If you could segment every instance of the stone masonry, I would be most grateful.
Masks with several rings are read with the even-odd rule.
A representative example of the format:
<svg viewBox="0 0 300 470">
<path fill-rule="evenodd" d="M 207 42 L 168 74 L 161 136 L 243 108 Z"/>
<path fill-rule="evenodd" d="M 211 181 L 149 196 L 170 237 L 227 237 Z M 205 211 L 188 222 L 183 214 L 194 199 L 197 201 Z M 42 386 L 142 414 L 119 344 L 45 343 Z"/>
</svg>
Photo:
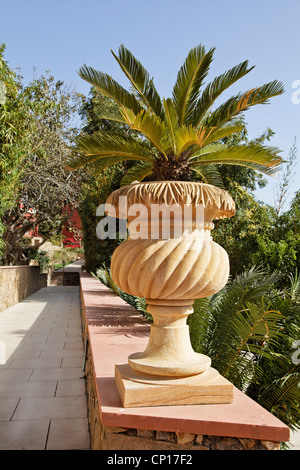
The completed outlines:
<svg viewBox="0 0 300 470">
<path fill-rule="evenodd" d="M 40 266 L 25 266 L 0 266 L 0 312 L 16 304 L 40 289 L 47 286 L 47 274 L 40 274 Z"/>
</svg>

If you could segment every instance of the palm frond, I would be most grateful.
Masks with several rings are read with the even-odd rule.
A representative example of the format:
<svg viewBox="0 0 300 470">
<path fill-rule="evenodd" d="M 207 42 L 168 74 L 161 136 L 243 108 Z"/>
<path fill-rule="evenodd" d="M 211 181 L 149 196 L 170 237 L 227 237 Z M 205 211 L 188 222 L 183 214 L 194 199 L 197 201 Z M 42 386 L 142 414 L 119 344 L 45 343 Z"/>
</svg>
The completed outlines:
<svg viewBox="0 0 300 470">
<path fill-rule="evenodd" d="M 173 146 L 175 153 L 177 153 L 177 149 L 175 143 L 175 132 L 178 128 L 179 125 L 177 112 L 174 105 L 173 101 L 169 98 L 167 99 L 163 99 L 164 109 L 165 118 L 165 122 L 168 128 L 170 136 L 170 138 L 173 144 Z"/>
<path fill-rule="evenodd" d="M 279 149 L 272 147 L 254 144 L 245 144 L 247 145 L 231 146 L 225 147 L 210 153 L 201 155 L 201 151 L 197 154 L 193 156 L 192 164 L 225 164 L 245 166 L 251 168 L 269 175 L 274 175 L 282 161 L 278 155 Z"/>
<path fill-rule="evenodd" d="M 145 162 L 141 162 L 138 164 L 133 166 L 128 170 L 127 171 L 121 180 L 121 186 L 125 186 L 137 181 L 141 182 L 141 181 L 152 173 L 154 164 L 146 162 Z"/>
<path fill-rule="evenodd" d="M 195 299 L 193 306 L 194 311 L 188 318 L 187 322 L 189 326 L 190 336 L 191 343 L 194 350 L 200 353 L 205 354 L 209 353 L 210 338 L 215 325 L 214 319 L 211 313 L 211 298 L 202 298 L 200 299 Z"/>
<path fill-rule="evenodd" d="M 83 65 L 79 70 L 78 75 L 83 79 L 92 85 L 97 89 L 110 98 L 116 102 L 119 106 L 128 108 L 137 114 L 140 111 L 141 107 L 138 101 L 133 94 L 129 92 L 125 89 L 117 82 L 111 77 L 107 74 L 96 70 L 92 67 L 88 67 L 87 65 Z"/>
<path fill-rule="evenodd" d="M 299 368 L 292 373 L 289 373 L 269 383 L 264 387 L 263 391 L 259 397 L 259 404 L 271 412 L 271 413 L 276 415 L 278 419 L 285 423 L 293 430 L 299 430 L 300 428 L 300 382 L 300 373 Z"/>
<path fill-rule="evenodd" d="M 107 107 L 106 106 L 103 110 L 101 106 L 94 108 L 94 113 L 96 118 L 100 120 L 107 120 L 117 122 L 119 122 L 123 124 L 127 124 L 126 120 L 121 112 L 121 108 L 113 108 L 107 109 Z M 128 111 L 126 107 L 127 113 Z"/>
<path fill-rule="evenodd" d="M 122 156 L 110 156 L 108 157 L 100 158 L 93 161 L 88 161 L 89 165 L 88 167 L 90 174 L 97 176 L 104 170 L 114 165 L 128 160 Z M 87 163 L 85 157 L 81 155 L 77 157 L 76 164 L 77 164 L 76 168 L 83 166 Z M 70 166 L 67 162 L 67 169 L 74 170 L 75 168 L 74 160 L 70 161 Z"/>
<path fill-rule="evenodd" d="M 245 127 L 244 125 L 238 124 L 227 124 L 219 128 L 213 129 L 211 131 L 207 136 L 207 137 L 204 142 L 205 146 L 222 139 L 231 135 L 242 131 Z"/>
<path fill-rule="evenodd" d="M 171 144 L 165 123 L 161 121 L 159 117 L 154 114 L 149 110 L 141 110 L 136 116 L 128 119 L 127 123 L 131 128 L 140 132 L 147 137 L 160 153 L 164 155 L 164 156 L 167 161 L 167 152 L 171 149 Z"/>
<path fill-rule="evenodd" d="M 295 273 L 296 274 L 290 275 L 290 280 L 291 284 L 290 289 L 291 297 L 293 301 L 297 301 L 300 302 L 300 273 L 297 272 L 297 269 Z"/>
<path fill-rule="evenodd" d="M 153 82 L 147 71 L 142 65 L 124 45 L 121 45 L 118 52 L 118 57 L 112 50 L 112 53 L 116 60 L 136 91 L 139 97 L 147 108 L 163 119 L 164 116 L 162 102 Z"/>
<path fill-rule="evenodd" d="M 210 131 L 206 128 L 198 130 L 191 126 L 181 126 L 175 131 L 174 136 L 175 145 L 177 152 L 177 160 L 184 151 L 186 151 L 191 147 L 191 156 L 201 148 L 207 137 L 207 133 Z"/>
<path fill-rule="evenodd" d="M 281 82 L 275 80 L 260 87 L 252 89 L 244 93 L 240 93 L 237 95 L 230 98 L 209 115 L 205 121 L 205 125 L 212 126 L 221 126 L 227 122 L 228 122 L 241 113 L 253 106 L 259 104 L 267 104 L 270 98 L 282 94 L 284 90 Z"/>
<path fill-rule="evenodd" d="M 200 165 L 194 164 L 196 165 L 191 165 L 191 169 L 196 172 L 196 173 L 202 177 L 204 183 L 210 184 L 221 188 L 225 189 L 221 176 L 218 170 L 212 165 Z"/>
<path fill-rule="evenodd" d="M 123 160 L 140 160 L 154 163 L 155 156 L 143 142 L 133 138 L 134 137 L 127 136 L 126 140 L 119 134 L 114 134 L 106 132 L 99 132 L 92 135 L 83 135 L 77 139 L 76 144 L 73 148 L 73 155 L 67 163 L 68 167 L 71 169 L 75 169 L 83 166 L 89 163 L 94 163 L 96 160 L 111 157 L 118 157 Z"/>
<path fill-rule="evenodd" d="M 196 99 L 198 98 L 199 91 L 204 79 L 207 75 L 211 61 L 212 61 L 215 48 L 211 49 L 206 53 L 204 46 L 200 44 L 190 51 L 184 63 L 178 73 L 172 94 L 173 100 L 178 116 L 180 125 L 187 125 L 190 123 L 190 119 Z"/>
<path fill-rule="evenodd" d="M 203 91 L 193 110 L 192 123 L 193 126 L 198 127 L 202 120 L 206 115 L 209 110 L 219 96 L 228 88 L 241 78 L 251 71 L 254 67 L 248 68 L 248 61 L 244 61 L 229 70 L 223 74 L 218 76 L 210 83 L 207 86 Z"/>
</svg>

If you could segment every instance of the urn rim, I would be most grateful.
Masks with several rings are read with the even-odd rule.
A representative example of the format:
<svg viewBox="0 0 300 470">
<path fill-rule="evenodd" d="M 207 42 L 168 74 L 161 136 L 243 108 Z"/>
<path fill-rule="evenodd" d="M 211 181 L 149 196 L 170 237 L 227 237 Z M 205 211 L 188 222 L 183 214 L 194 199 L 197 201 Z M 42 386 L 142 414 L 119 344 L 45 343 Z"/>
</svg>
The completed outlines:
<svg viewBox="0 0 300 470">
<path fill-rule="evenodd" d="M 163 204 L 170 206 L 174 204 L 178 204 L 182 206 L 185 204 L 190 204 L 195 206 L 202 205 L 208 209 L 215 209 L 214 220 L 235 216 L 235 202 L 229 193 L 225 190 L 219 187 L 205 183 L 185 181 L 148 181 L 146 182 L 134 182 L 130 185 L 124 186 L 111 193 L 106 202 L 114 207 L 117 212 L 116 216 L 123 219 L 119 202 L 121 196 L 126 197 L 127 203 L 127 208 L 134 204 L 144 204 L 148 207 L 152 204 Z"/>
</svg>

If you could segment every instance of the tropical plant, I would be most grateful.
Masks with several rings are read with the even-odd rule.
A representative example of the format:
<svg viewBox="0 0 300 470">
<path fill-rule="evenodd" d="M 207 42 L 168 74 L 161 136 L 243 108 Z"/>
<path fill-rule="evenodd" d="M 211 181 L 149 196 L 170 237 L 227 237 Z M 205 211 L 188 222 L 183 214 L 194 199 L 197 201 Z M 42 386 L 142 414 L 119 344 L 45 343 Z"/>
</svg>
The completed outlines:
<svg viewBox="0 0 300 470">
<path fill-rule="evenodd" d="M 194 304 L 194 312 L 189 318 L 190 335 L 193 348 L 200 353 L 207 354 L 212 360 L 212 366 L 237 387 L 294 430 L 300 430 L 300 360 L 298 359 L 300 330 L 300 279 L 298 275 L 290 277 L 290 286 L 282 290 L 275 289 L 279 274 L 267 274 L 260 268 L 252 268 L 233 279 L 229 280 L 225 288 L 211 298 L 197 299 Z"/>
<path fill-rule="evenodd" d="M 204 81 L 209 71 L 215 49 L 207 51 L 201 44 L 191 50 L 179 72 L 172 93 L 172 98 L 161 99 L 148 72 L 126 47 L 121 45 L 117 54 L 112 53 L 131 84 L 132 91 L 128 91 L 110 76 L 84 64 L 79 71 L 79 75 L 99 91 L 114 101 L 117 105 L 107 112 L 106 107 L 99 115 L 102 119 L 123 123 L 123 131 L 99 132 L 78 137 L 74 150 L 74 155 L 69 162 L 69 167 L 74 169 L 89 163 L 96 172 L 121 161 L 135 161 L 124 176 L 122 184 L 128 184 L 136 180 L 141 181 L 149 176 L 153 180 L 191 180 L 193 171 L 204 182 L 221 185 L 221 180 L 215 165 L 238 165 L 245 166 L 269 175 L 274 173 L 281 162 L 278 149 L 256 142 L 240 145 L 228 145 L 220 140 L 243 130 L 243 124 L 235 121 L 245 110 L 258 104 L 268 103 L 270 98 L 283 93 L 283 84 L 276 80 L 245 92 L 235 94 L 213 110 L 213 106 L 222 93 L 252 70 L 247 60 L 237 65 L 215 78 L 204 87 Z"/>
</svg>

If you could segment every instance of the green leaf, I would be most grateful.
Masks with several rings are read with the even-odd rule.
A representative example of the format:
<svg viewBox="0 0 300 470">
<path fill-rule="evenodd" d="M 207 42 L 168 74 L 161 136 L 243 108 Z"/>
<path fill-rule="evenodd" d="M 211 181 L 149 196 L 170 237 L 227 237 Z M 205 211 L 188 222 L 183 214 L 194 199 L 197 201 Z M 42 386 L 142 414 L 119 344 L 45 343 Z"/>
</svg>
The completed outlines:
<svg viewBox="0 0 300 470">
<path fill-rule="evenodd" d="M 205 138 L 206 129 L 197 131 L 194 127 L 190 126 L 182 126 L 176 130 L 174 137 L 175 141 L 175 145 L 177 152 L 177 158 L 179 158 L 182 153 L 192 147 L 193 148 L 200 149 L 202 145 Z"/>
<path fill-rule="evenodd" d="M 228 100 L 211 113 L 209 117 L 205 121 L 205 125 L 209 126 L 221 126 L 232 119 L 236 116 L 253 106 L 259 104 L 267 104 L 270 98 L 282 94 L 284 90 L 281 82 L 275 80 L 262 86 L 237 95 L 228 99 Z"/>
<path fill-rule="evenodd" d="M 153 83 L 153 79 L 150 79 L 149 73 L 146 70 L 142 65 L 124 45 L 120 45 L 118 57 L 113 51 L 111 51 L 116 60 L 136 91 L 138 95 L 148 109 L 152 110 L 155 114 L 163 119 L 163 109 L 161 100 Z"/>
<path fill-rule="evenodd" d="M 81 78 L 88 82 L 107 96 L 114 100 L 119 106 L 128 108 L 137 114 L 141 108 L 139 104 L 134 95 L 126 90 L 117 82 L 113 78 L 106 74 L 96 70 L 94 68 L 83 65 L 80 69 L 78 73 Z"/>
<path fill-rule="evenodd" d="M 222 139 L 231 135 L 242 131 L 245 127 L 244 125 L 234 124 L 233 125 L 226 123 L 224 126 L 219 128 L 213 129 L 208 133 L 207 137 L 204 142 L 205 146 L 211 143 Z"/>
<path fill-rule="evenodd" d="M 274 147 L 270 147 L 254 144 L 247 145 L 243 145 L 223 148 L 214 152 L 213 151 L 205 155 L 196 156 L 192 161 L 191 166 L 194 164 L 226 164 L 243 166 L 257 170 L 269 175 L 274 175 L 279 166 L 282 161 L 278 154 L 279 150 Z"/>
<path fill-rule="evenodd" d="M 140 132 L 149 139 L 159 152 L 163 154 L 167 160 L 167 153 L 171 148 L 171 144 L 167 130 L 165 125 L 163 121 L 149 110 L 143 110 L 138 113 L 138 115 L 131 121 L 128 120 L 128 124 L 131 128 Z"/>
<path fill-rule="evenodd" d="M 106 109 L 96 108 L 94 111 L 95 117 L 101 120 L 101 119 L 118 122 L 125 124 L 127 124 L 126 120 L 120 110 L 115 108 L 110 109 L 104 108 Z"/>
<path fill-rule="evenodd" d="M 169 98 L 167 99 L 163 99 L 164 108 L 165 112 L 165 122 L 168 128 L 173 145 L 174 151 L 174 153 L 177 153 L 177 149 L 175 143 L 175 132 L 178 128 L 179 124 L 178 121 L 178 117 L 173 101 Z"/>
<path fill-rule="evenodd" d="M 248 61 L 245 61 L 232 68 L 223 74 L 215 78 L 212 82 L 207 85 L 196 104 L 193 111 L 192 124 L 196 127 L 198 127 L 200 123 L 205 116 L 208 111 L 219 96 L 228 88 L 241 78 L 251 71 L 255 67 L 248 68 Z"/>
<path fill-rule="evenodd" d="M 123 177 L 121 181 L 121 186 L 125 186 L 130 184 L 134 182 L 135 181 L 141 181 L 152 173 L 153 169 L 153 164 L 146 162 L 142 162 L 136 165 L 135 165 L 128 170 L 127 171 Z"/>
<path fill-rule="evenodd" d="M 195 165 L 191 166 L 192 170 L 201 176 L 204 181 L 204 183 L 210 184 L 225 189 L 221 176 L 219 172 L 215 167 L 214 165 Z"/>
<path fill-rule="evenodd" d="M 144 143 L 137 140 L 127 135 L 126 141 L 120 134 L 113 134 L 106 132 L 99 132 L 92 135 L 85 135 L 77 139 L 76 144 L 73 148 L 73 157 L 66 164 L 72 169 L 78 168 L 102 158 L 113 157 L 119 157 L 125 160 L 140 160 L 154 163 L 155 156 Z"/>
<path fill-rule="evenodd" d="M 184 124 L 189 125 L 193 108 L 199 93 L 199 90 L 205 77 L 207 76 L 210 64 L 213 58 L 214 48 L 209 50 L 210 51 L 206 53 L 204 46 L 200 45 L 190 51 L 183 65 L 179 71 L 177 77 L 172 94 L 175 107 L 177 111 L 180 126 Z"/>
</svg>

